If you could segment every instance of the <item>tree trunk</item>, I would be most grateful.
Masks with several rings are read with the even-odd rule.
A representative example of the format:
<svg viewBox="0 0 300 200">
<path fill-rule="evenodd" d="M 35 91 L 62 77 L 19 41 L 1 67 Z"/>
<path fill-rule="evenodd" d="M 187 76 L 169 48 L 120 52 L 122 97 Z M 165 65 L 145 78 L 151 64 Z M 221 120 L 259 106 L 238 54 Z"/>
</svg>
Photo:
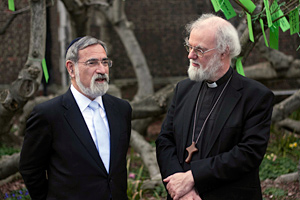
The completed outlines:
<svg viewBox="0 0 300 200">
<path fill-rule="evenodd" d="M 152 78 L 145 58 L 136 39 L 132 30 L 128 27 L 127 26 L 125 21 L 121 21 L 118 25 L 114 26 L 114 28 L 120 37 L 126 49 L 127 54 L 131 61 L 133 65 L 138 81 L 138 89 L 137 93 L 134 98 L 135 102 L 136 101 L 153 94 Z"/>
<path fill-rule="evenodd" d="M 273 123 L 275 123 L 285 119 L 287 117 L 294 111 L 300 108 L 300 90 L 294 93 L 294 94 L 273 107 L 272 120 Z"/>
<path fill-rule="evenodd" d="M 12 175 L 13 174 L 17 173 L 19 171 L 19 167 L 20 153 L 16 153 L 10 156 L 3 156 L 0 161 L 0 180 L 4 179 Z"/>
<path fill-rule="evenodd" d="M 173 93 L 175 85 L 171 84 L 170 84 L 155 93 L 155 95 L 151 96 L 140 101 L 134 102 L 131 103 L 131 104 L 133 111 L 132 115 L 132 119 L 142 119 L 150 117 L 154 117 L 159 116 L 165 113 L 166 113 L 168 107 L 172 98 Z"/>
<path fill-rule="evenodd" d="M 84 2 L 77 0 L 60 0 L 62 1 L 71 17 L 72 22 L 71 20 L 72 36 L 74 40 L 77 37 L 81 36 L 81 37 L 86 35 L 87 26 L 88 18 L 87 11 L 88 11 L 87 7 Z"/>
<path fill-rule="evenodd" d="M 154 92 L 153 86 L 152 79 L 146 59 L 134 34 L 131 22 L 128 21 L 124 10 L 125 1 L 121 0 L 115 0 L 111 12 L 113 13 L 107 13 L 107 17 L 112 24 L 114 29 L 119 36 L 126 50 L 128 56 L 131 61 L 137 77 L 138 83 L 138 89 L 137 93 L 134 98 L 134 100 L 139 100 L 143 98 L 153 94 Z"/>
<path fill-rule="evenodd" d="M 269 62 L 261 62 L 263 63 L 258 63 L 251 66 L 248 66 L 244 68 L 245 76 L 252 79 L 257 80 L 267 80 L 276 79 L 277 77 L 277 73 L 276 71 Z"/>
<path fill-rule="evenodd" d="M 16 81 L 13 82 L 10 88 L 3 91 L 0 96 L 0 103 L 1 101 L 0 110 L 0 138 L 3 143 L 22 142 L 13 136 L 15 135 L 9 134 L 12 124 L 11 120 L 16 113 L 21 110 L 27 102 L 29 98 L 33 97 L 39 86 L 41 82 L 42 74 L 43 76 L 41 64 L 45 54 L 46 34 L 46 0 L 30 0 L 31 22 L 31 28 L 29 53 L 28 56 L 27 61 L 24 67 L 20 72 Z"/>
<path fill-rule="evenodd" d="M 278 126 L 282 128 L 286 129 L 299 135 L 300 135 L 300 122 L 296 120 L 292 120 L 292 119 L 287 118 L 277 123 Z"/>
<path fill-rule="evenodd" d="M 155 148 L 150 145 L 144 138 L 143 136 L 142 136 L 137 132 L 133 130 L 131 132 L 130 145 L 138 152 L 139 152 L 143 161 L 143 162 L 148 169 L 150 177 L 154 177 L 158 174 L 160 174 L 159 168 L 157 163 L 156 160 L 156 155 Z"/>
<path fill-rule="evenodd" d="M 26 123 L 27 120 L 31 112 L 35 105 L 36 105 L 51 99 L 55 96 L 52 95 L 48 95 L 50 96 L 43 96 L 37 97 L 32 100 L 29 100 L 25 106 L 23 107 L 23 111 L 19 118 L 18 129 L 19 134 L 18 135 L 23 137 L 25 133 Z"/>
</svg>

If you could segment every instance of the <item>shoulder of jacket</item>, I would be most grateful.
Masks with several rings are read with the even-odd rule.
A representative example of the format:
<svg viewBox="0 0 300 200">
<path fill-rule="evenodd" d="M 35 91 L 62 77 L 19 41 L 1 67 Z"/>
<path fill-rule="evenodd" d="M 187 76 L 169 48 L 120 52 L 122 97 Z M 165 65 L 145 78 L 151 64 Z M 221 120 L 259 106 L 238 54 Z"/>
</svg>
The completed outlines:
<svg viewBox="0 0 300 200">
<path fill-rule="evenodd" d="M 194 85 L 198 82 L 192 81 L 188 78 L 186 79 L 182 80 L 177 83 L 176 88 L 179 90 L 188 90 L 194 86 L 192 85 Z"/>
</svg>

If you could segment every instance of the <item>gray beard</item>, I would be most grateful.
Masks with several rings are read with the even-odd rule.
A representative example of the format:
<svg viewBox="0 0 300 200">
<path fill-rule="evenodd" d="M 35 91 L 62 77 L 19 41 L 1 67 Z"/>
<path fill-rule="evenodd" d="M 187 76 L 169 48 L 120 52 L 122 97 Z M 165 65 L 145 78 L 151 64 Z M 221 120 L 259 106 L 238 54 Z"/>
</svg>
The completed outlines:
<svg viewBox="0 0 300 200">
<path fill-rule="evenodd" d="M 205 69 L 203 69 L 203 65 L 197 62 L 195 62 L 199 65 L 199 68 L 193 66 L 192 63 L 196 61 L 190 60 L 190 64 L 188 70 L 188 75 L 190 79 L 194 81 L 199 82 L 206 80 L 213 80 L 217 75 L 217 71 L 222 67 L 222 63 L 221 62 L 217 56 L 217 54 L 213 56 L 207 64 Z"/>
<path fill-rule="evenodd" d="M 90 83 L 90 87 L 85 87 L 82 83 L 80 79 L 78 66 L 75 66 L 75 79 L 78 86 L 81 91 L 86 95 L 92 98 L 95 98 L 99 96 L 102 96 L 108 91 L 109 87 L 109 83 L 108 85 L 109 80 L 109 76 L 106 74 L 103 75 L 99 74 L 95 74 L 92 78 Z M 95 80 L 98 78 L 106 78 L 107 81 L 100 83 L 95 82 Z"/>
</svg>

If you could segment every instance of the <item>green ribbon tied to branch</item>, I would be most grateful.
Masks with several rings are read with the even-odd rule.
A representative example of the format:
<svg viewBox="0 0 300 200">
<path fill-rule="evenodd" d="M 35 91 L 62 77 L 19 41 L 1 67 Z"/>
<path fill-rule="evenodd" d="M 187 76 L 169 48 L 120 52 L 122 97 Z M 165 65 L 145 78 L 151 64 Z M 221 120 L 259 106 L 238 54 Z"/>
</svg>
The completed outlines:
<svg viewBox="0 0 300 200">
<path fill-rule="evenodd" d="M 245 76 L 244 70 L 242 65 L 242 61 L 243 57 L 241 56 L 242 57 L 238 57 L 236 63 L 236 68 L 237 72 L 243 76 Z"/>
<path fill-rule="evenodd" d="M 12 11 L 15 11 L 15 7 L 14 0 L 8 0 L 8 9 Z"/>
<path fill-rule="evenodd" d="M 49 77 L 49 76 L 48 72 L 45 57 L 42 61 L 42 68 L 43 70 L 46 83 L 48 83 Z"/>
</svg>

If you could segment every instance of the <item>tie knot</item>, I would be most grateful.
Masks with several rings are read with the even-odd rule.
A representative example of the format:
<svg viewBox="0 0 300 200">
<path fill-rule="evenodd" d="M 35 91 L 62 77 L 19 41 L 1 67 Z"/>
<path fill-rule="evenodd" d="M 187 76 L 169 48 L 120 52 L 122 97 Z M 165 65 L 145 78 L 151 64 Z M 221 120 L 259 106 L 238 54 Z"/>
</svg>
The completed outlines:
<svg viewBox="0 0 300 200">
<path fill-rule="evenodd" d="M 99 107 L 99 103 L 95 101 L 91 101 L 91 103 L 89 105 L 90 108 L 94 111 L 98 109 Z"/>
</svg>

